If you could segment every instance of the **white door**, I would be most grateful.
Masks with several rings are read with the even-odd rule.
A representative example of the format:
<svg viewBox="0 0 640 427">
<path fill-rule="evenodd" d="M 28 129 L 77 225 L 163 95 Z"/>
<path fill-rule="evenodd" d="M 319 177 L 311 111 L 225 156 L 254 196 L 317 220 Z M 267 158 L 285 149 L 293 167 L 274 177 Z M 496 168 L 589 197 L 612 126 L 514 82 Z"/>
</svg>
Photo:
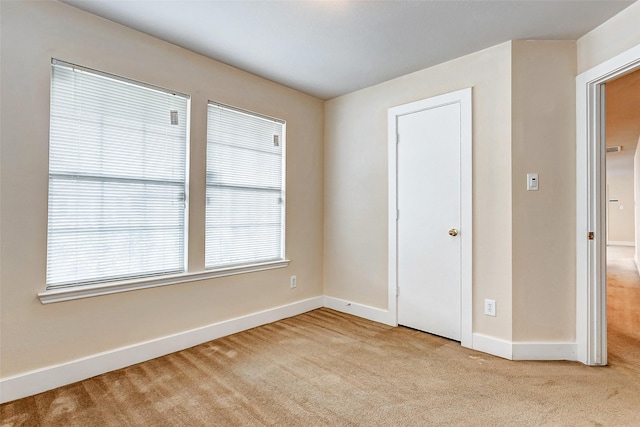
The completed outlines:
<svg viewBox="0 0 640 427">
<path fill-rule="evenodd" d="M 461 241 L 465 231 L 461 226 L 461 106 L 459 102 L 450 102 L 397 116 L 398 141 L 397 146 L 397 204 L 398 208 L 397 241 L 398 324 L 410 327 L 459 341 L 461 340 Z"/>
</svg>

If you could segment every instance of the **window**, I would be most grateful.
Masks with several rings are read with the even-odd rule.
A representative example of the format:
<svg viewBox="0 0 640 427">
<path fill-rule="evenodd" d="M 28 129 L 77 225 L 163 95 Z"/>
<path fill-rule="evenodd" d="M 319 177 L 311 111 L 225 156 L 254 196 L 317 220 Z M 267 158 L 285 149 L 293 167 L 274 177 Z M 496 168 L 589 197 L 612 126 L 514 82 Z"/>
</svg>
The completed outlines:
<svg viewBox="0 0 640 427">
<path fill-rule="evenodd" d="M 47 267 L 47 289 L 185 272 L 186 259 L 185 217 L 186 213 L 189 100 L 188 96 L 54 60 L 52 60 Z"/>
<path fill-rule="evenodd" d="M 285 202 L 284 187 L 284 147 L 285 125 L 283 121 L 211 102 L 208 107 L 206 205 L 205 268 L 216 268 L 284 260 L 284 213 Z"/>
</svg>

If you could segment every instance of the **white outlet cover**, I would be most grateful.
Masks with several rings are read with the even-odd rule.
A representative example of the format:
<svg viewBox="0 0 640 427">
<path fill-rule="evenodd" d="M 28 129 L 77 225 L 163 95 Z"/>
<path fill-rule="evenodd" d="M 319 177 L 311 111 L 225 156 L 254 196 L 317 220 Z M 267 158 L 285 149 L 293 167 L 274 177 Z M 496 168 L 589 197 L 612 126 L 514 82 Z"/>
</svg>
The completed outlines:
<svg viewBox="0 0 640 427">
<path fill-rule="evenodd" d="M 496 316 L 496 304 L 495 300 L 488 299 L 484 299 L 485 305 L 484 314 L 490 316 Z"/>
</svg>

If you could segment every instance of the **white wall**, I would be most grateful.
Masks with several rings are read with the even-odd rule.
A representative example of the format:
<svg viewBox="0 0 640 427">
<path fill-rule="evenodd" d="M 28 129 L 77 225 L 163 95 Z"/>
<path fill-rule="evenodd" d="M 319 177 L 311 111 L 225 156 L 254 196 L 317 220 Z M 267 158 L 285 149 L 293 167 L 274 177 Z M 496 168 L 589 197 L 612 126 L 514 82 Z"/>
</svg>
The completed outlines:
<svg viewBox="0 0 640 427">
<path fill-rule="evenodd" d="M 7 377 L 207 325 L 251 313 L 322 295 L 322 267 L 323 105 L 322 101 L 222 64 L 58 2 L 3 2 L 1 8 L 1 206 L 1 303 L 0 377 Z M 37 293 L 45 290 L 50 63 L 52 57 L 186 93 L 192 95 L 189 254 L 189 271 L 200 271 L 204 265 L 204 219 L 206 122 L 207 100 L 214 100 L 287 120 L 287 255 L 292 261 L 287 268 L 45 305 L 38 302 Z M 297 274 L 298 286 L 294 291 L 289 288 L 289 275 Z"/>
<path fill-rule="evenodd" d="M 607 240 L 608 244 L 625 244 L 634 245 L 635 236 L 634 191 L 634 171 L 630 171 L 623 173 L 607 174 L 607 188 L 608 192 L 607 199 L 608 206 L 607 217 Z M 618 200 L 612 203 L 611 200 Z"/>
</svg>

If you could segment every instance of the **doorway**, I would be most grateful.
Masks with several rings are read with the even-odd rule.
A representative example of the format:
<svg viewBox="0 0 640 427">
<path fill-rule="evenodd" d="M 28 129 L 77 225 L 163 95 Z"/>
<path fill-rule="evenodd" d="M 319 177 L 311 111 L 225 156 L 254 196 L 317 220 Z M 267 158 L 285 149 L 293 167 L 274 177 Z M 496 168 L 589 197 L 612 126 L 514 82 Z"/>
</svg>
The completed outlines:
<svg viewBox="0 0 640 427">
<path fill-rule="evenodd" d="M 397 323 L 459 341 L 466 347 L 471 347 L 471 238 L 471 88 L 396 107 L 389 109 L 389 293 L 393 300 Z"/>
<path fill-rule="evenodd" d="M 577 134 L 576 170 L 577 200 L 577 225 L 576 258 L 577 263 L 576 324 L 577 360 L 588 365 L 607 365 L 606 260 L 606 211 L 608 202 L 606 198 L 605 129 L 605 84 L 640 69 L 640 46 L 637 46 L 583 73 L 576 78 Z"/>
<path fill-rule="evenodd" d="M 605 120 L 607 212 L 606 289 L 607 362 L 627 357 L 640 349 L 640 278 L 637 267 L 636 218 L 640 219 L 640 206 L 636 206 L 635 176 L 640 177 L 640 171 L 635 171 L 640 165 L 634 164 L 640 157 L 636 155 L 637 146 L 640 135 L 640 69 L 605 83 Z"/>
</svg>

